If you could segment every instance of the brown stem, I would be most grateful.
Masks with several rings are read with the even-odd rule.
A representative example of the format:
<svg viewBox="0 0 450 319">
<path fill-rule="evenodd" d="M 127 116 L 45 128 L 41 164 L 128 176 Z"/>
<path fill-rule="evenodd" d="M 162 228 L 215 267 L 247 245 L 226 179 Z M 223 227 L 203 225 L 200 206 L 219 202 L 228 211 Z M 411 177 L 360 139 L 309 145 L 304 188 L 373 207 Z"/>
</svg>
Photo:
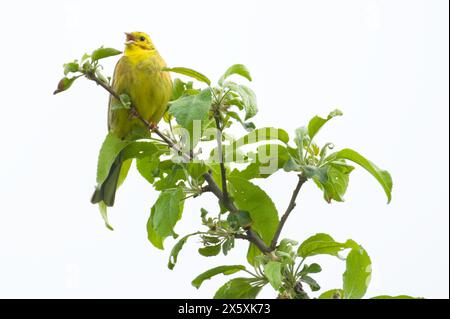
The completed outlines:
<svg viewBox="0 0 450 319">
<path fill-rule="evenodd" d="M 214 117 L 215 118 L 216 126 L 218 131 L 217 136 L 218 154 L 219 158 L 219 162 L 221 173 L 222 191 L 225 199 L 228 199 L 229 195 L 228 194 L 226 179 L 226 168 L 225 168 L 223 152 L 222 147 L 222 128 L 220 124 L 220 119 L 217 113 Z"/>
<path fill-rule="evenodd" d="M 269 253 L 272 251 L 269 246 L 268 247 L 258 234 L 254 232 L 251 228 L 250 228 L 246 230 L 246 232 L 248 237 L 248 241 L 249 241 L 255 245 L 262 253 L 267 254 L 265 253 Z"/>
<path fill-rule="evenodd" d="M 156 127 L 150 123 L 139 114 L 135 108 L 135 106 L 131 105 L 131 108 L 134 116 L 140 120 L 146 127 L 149 131 L 153 132 L 161 138 L 168 146 L 176 151 L 178 155 L 182 155 L 185 159 L 189 160 L 192 159 L 192 156 L 181 151 L 175 144 L 171 139 L 166 136 Z M 97 78 L 94 74 L 90 73 L 86 73 L 86 77 L 99 85 L 109 92 L 112 96 L 120 101 L 120 96 L 107 84 Z"/>
<path fill-rule="evenodd" d="M 120 96 L 106 83 L 100 80 L 96 77 L 94 73 L 90 72 L 89 72 L 84 75 L 88 78 L 88 79 L 93 81 L 104 88 L 106 90 L 114 97 L 120 101 Z"/>
<path fill-rule="evenodd" d="M 203 176 L 209 187 L 209 189 L 223 204 L 230 212 L 234 213 L 238 212 L 238 209 L 230 199 L 225 199 L 223 192 L 222 192 L 217 184 L 214 180 L 211 174 L 211 172 L 208 172 L 203 174 Z"/>
<path fill-rule="evenodd" d="M 230 198 L 225 198 L 223 193 L 220 189 L 217 184 L 212 177 L 210 172 L 203 174 L 203 176 L 208 184 L 210 190 L 231 213 L 236 213 L 239 211 Z M 269 253 L 271 250 L 265 243 L 258 234 L 254 232 L 250 227 L 246 231 L 247 235 L 245 239 L 256 245 L 261 252 L 265 253 Z M 244 237 L 239 237 L 242 238 Z"/>
<path fill-rule="evenodd" d="M 278 241 L 279 237 L 287 219 L 294 208 L 295 208 L 296 204 L 296 199 L 300 190 L 302 186 L 307 180 L 308 179 L 301 174 L 297 176 L 299 177 L 299 179 L 288 206 L 285 212 L 281 218 L 277 229 L 271 242 L 270 249 L 273 250 L 276 248 Z"/>
<path fill-rule="evenodd" d="M 234 237 L 237 238 L 247 240 L 249 240 L 249 237 L 247 235 L 241 234 L 234 234 Z"/>
</svg>

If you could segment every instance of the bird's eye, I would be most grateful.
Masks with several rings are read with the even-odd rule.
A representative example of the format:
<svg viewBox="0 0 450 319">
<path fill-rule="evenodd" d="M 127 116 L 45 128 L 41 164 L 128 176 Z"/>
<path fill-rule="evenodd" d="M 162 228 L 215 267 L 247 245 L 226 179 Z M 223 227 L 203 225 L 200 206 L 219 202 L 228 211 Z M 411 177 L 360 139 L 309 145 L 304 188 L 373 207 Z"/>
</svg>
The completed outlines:
<svg viewBox="0 0 450 319">
<path fill-rule="evenodd" d="M 140 41 L 145 41 L 145 37 L 141 36 L 140 39 Z"/>
</svg>

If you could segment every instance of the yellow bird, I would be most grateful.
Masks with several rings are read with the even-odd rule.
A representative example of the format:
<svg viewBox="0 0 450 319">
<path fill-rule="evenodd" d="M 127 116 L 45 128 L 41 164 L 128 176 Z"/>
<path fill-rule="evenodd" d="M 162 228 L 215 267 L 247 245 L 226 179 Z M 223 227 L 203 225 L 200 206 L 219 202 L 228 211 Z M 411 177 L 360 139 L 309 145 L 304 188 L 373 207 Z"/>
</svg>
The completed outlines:
<svg viewBox="0 0 450 319">
<path fill-rule="evenodd" d="M 113 90 L 119 94 L 127 94 L 140 116 L 156 127 L 166 110 L 172 94 L 172 81 L 169 73 L 162 70 L 166 65 L 147 34 L 142 32 L 126 33 L 126 39 L 124 55 L 118 62 L 115 68 L 112 85 Z M 122 108 L 115 109 L 111 106 L 119 102 L 112 96 L 109 101 L 108 118 L 108 130 L 122 139 L 134 139 L 145 126 L 139 119 L 130 115 L 130 110 Z M 91 199 L 91 203 L 98 203 L 102 201 L 108 206 L 113 206 L 118 182 L 123 161 L 120 153 L 111 168 L 107 179 L 95 191 Z"/>
</svg>

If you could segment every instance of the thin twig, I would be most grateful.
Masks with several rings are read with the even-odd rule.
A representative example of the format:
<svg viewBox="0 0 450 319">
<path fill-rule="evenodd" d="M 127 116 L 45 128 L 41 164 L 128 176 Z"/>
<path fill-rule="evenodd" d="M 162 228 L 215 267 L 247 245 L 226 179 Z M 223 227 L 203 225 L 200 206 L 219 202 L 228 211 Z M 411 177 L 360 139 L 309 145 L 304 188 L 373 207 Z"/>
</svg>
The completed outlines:
<svg viewBox="0 0 450 319">
<path fill-rule="evenodd" d="M 214 116 L 216 125 L 218 131 L 217 134 L 217 138 L 218 152 L 219 162 L 221 173 L 222 190 L 225 200 L 227 200 L 229 196 L 228 193 L 226 179 L 226 168 L 225 168 L 223 152 L 222 147 L 222 128 L 220 124 L 220 119 L 218 114 L 214 114 L 216 115 Z"/>
<path fill-rule="evenodd" d="M 240 239 L 249 240 L 249 237 L 247 235 L 241 234 L 234 234 L 233 236 L 236 238 Z"/>
<path fill-rule="evenodd" d="M 139 114 L 136 109 L 134 105 L 131 105 L 131 110 L 132 114 L 142 122 L 146 127 L 149 131 L 153 132 L 161 138 L 168 146 L 176 151 L 178 155 L 182 155 L 186 160 L 191 160 L 192 156 L 181 151 L 175 144 L 171 139 L 166 136 L 155 126 L 150 123 Z M 86 77 L 99 85 L 109 92 L 112 96 L 120 101 L 120 96 L 107 84 L 100 80 L 94 75 L 90 73 L 86 73 Z"/>
<path fill-rule="evenodd" d="M 287 219 L 294 208 L 295 208 L 296 204 L 296 200 L 299 192 L 302 186 L 307 180 L 308 179 L 301 174 L 297 176 L 299 177 L 299 179 L 295 189 L 294 190 L 291 199 L 287 208 L 285 212 L 281 218 L 277 229 L 271 242 L 270 249 L 273 250 L 276 248 L 278 241 L 279 237 Z"/>
<path fill-rule="evenodd" d="M 209 188 L 210 190 L 231 213 L 235 213 L 239 212 L 238 208 L 234 205 L 233 201 L 229 198 L 225 199 L 223 192 L 220 189 L 217 184 L 212 177 L 210 172 L 203 174 L 206 181 L 210 187 Z M 265 253 L 269 253 L 271 250 L 265 243 L 258 234 L 254 232 L 250 227 L 246 231 L 247 235 L 245 239 L 256 245 L 261 252 Z"/>
</svg>

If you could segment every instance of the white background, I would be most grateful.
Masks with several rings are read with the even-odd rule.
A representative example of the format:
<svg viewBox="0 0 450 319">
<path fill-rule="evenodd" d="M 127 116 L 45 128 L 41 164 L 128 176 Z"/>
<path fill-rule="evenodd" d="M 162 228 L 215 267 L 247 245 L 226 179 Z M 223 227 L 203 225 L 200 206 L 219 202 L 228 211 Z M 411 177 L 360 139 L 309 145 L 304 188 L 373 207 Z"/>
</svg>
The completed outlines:
<svg viewBox="0 0 450 319">
<path fill-rule="evenodd" d="M 345 203 L 326 204 L 313 183 L 308 183 L 301 192 L 299 203 L 282 236 L 301 240 L 317 232 L 328 232 L 338 240 L 354 239 L 365 247 L 373 260 L 373 278 L 367 296 L 404 293 L 416 296 L 448 298 L 449 269 L 448 248 L 448 101 L 448 2 L 444 0 L 420 1 L 135 1 L 24 1 L 2 2 L 0 13 L 1 88 L 0 243 L 0 297 L 68 297 L 209 298 L 225 280 L 222 276 L 208 282 L 198 291 L 189 282 L 200 272 L 217 265 L 243 263 L 246 247 L 242 241 L 228 258 L 205 258 L 197 255 L 198 243 L 193 239 L 180 254 L 179 263 L 172 272 L 166 266 L 169 252 L 156 250 L 146 239 L 146 222 L 157 195 L 134 170 L 119 193 L 116 205 L 109 213 L 115 232 L 105 229 L 97 208 L 88 202 L 94 187 L 97 153 L 106 131 L 107 94 L 86 80 L 79 81 L 69 92 L 55 96 L 51 95 L 62 73 L 62 64 L 102 45 L 123 48 L 124 31 L 142 30 L 149 33 L 169 65 L 192 67 L 216 79 L 232 63 L 245 63 L 253 73 L 254 81 L 251 85 L 258 95 L 260 112 L 255 120 L 257 124 L 284 127 L 291 133 L 316 113 L 323 116 L 338 106 L 345 115 L 331 123 L 318 135 L 319 142 L 333 141 L 338 148 L 352 147 L 391 172 L 394 182 L 393 202 L 388 206 L 382 188 L 363 169 L 357 169 L 352 175 Z M 269 192 L 280 211 L 286 208 L 296 177 L 281 172 L 259 185 Z M 176 229 L 180 235 L 197 229 L 200 207 L 213 208 L 215 201 L 210 194 L 187 203 L 183 218 Z M 344 263 L 329 256 L 319 259 L 325 269 L 317 278 L 325 289 L 340 287 Z M 117 58 L 105 61 L 106 72 L 111 74 Z M 267 288 L 260 296 L 273 297 L 273 292 Z M 165 246 L 170 249 L 174 241 L 168 239 Z"/>
</svg>

